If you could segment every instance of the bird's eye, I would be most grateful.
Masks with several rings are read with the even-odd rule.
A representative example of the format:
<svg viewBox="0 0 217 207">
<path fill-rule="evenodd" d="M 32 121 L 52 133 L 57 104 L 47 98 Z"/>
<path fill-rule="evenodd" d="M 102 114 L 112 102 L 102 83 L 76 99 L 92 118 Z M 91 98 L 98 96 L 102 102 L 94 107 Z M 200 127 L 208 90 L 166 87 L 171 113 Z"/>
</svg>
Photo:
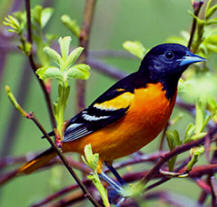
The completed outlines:
<svg viewBox="0 0 217 207">
<path fill-rule="evenodd" d="M 173 59 L 174 57 L 174 53 L 170 51 L 168 51 L 165 53 L 165 57 L 169 60 Z"/>
</svg>

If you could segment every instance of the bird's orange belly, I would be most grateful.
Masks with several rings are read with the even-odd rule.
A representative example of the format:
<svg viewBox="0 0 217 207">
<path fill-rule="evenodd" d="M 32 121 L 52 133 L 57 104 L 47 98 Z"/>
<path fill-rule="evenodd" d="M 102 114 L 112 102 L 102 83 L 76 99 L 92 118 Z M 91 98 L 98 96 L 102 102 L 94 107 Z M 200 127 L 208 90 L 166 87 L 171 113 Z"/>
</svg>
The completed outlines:
<svg viewBox="0 0 217 207">
<path fill-rule="evenodd" d="M 134 99 L 127 113 L 123 118 L 118 121 L 114 123 L 109 125 L 102 130 L 97 131 L 80 139 L 74 141 L 70 143 L 66 143 L 65 151 L 74 151 L 82 154 L 84 149 L 85 145 L 91 144 L 92 148 L 95 153 L 99 153 L 101 160 L 106 161 L 110 161 L 127 155 L 137 151 L 144 146 L 154 139 L 166 125 L 170 116 L 175 102 L 175 97 L 171 102 L 166 98 L 164 89 L 162 91 L 162 86 L 159 82 L 159 84 L 149 84 L 146 88 L 142 89 L 136 89 Z"/>
</svg>

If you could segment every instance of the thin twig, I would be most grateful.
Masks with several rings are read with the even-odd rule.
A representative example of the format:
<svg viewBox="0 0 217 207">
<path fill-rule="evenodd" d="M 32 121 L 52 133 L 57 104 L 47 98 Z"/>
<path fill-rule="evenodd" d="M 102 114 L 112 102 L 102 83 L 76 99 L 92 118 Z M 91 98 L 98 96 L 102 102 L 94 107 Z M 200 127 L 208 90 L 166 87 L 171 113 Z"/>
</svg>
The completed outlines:
<svg viewBox="0 0 217 207">
<path fill-rule="evenodd" d="M 193 18 L 192 26 L 191 27 L 190 38 L 188 43 L 188 47 L 190 50 L 193 42 L 193 41 L 196 30 L 197 24 L 197 22 L 195 18 Z M 193 4 L 194 10 L 194 15 L 197 17 L 199 14 L 201 8 L 204 2 L 202 1 L 198 2 L 194 2 L 195 6 Z"/>
<path fill-rule="evenodd" d="M 89 57 L 92 58 L 120 58 L 133 59 L 138 60 L 138 58 L 130 53 L 126 51 L 122 50 L 89 50 Z"/>
<path fill-rule="evenodd" d="M 86 0 L 85 7 L 83 14 L 83 20 L 80 35 L 79 41 L 79 45 L 84 48 L 84 49 L 78 61 L 80 63 L 87 63 L 88 51 L 90 35 L 95 9 L 96 4 L 96 0 Z M 76 83 L 76 98 L 77 102 L 76 107 L 76 112 L 78 112 L 82 110 L 85 106 L 85 81 L 83 80 L 77 80 Z"/>
<path fill-rule="evenodd" d="M 97 70 L 99 72 L 106 75 L 118 80 L 123 78 L 127 76 L 128 75 L 127 73 L 116 68 L 112 66 L 106 64 L 98 60 L 92 58 L 88 58 L 87 60 L 87 64 L 88 64 L 93 68 Z"/>
<path fill-rule="evenodd" d="M 11 153 L 11 149 L 13 148 L 15 141 L 17 133 L 18 128 L 19 130 L 20 122 L 20 116 L 16 111 L 16 109 L 13 109 L 10 116 L 9 115 L 9 120 L 4 134 L 3 137 L 2 145 L 0 153 L 0 157 L 2 158 L 5 157 Z M 28 63 L 24 63 L 25 66 L 22 68 L 24 68 L 22 73 L 20 82 L 18 87 L 17 98 L 18 96 L 21 104 L 22 105 L 24 105 L 26 101 L 28 92 L 30 88 L 31 79 L 31 75 L 29 69 Z M 11 130 L 11 126 L 13 126 L 13 130 Z"/>
<path fill-rule="evenodd" d="M 50 96 L 43 81 L 40 79 L 39 78 L 36 73 L 35 73 L 38 67 L 37 66 L 34 61 L 32 51 L 31 51 L 28 57 L 29 61 L 30 64 L 35 76 L 37 79 L 40 85 L 44 95 L 46 102 L 49 113 L 50 118 L 51 122 L 53 128 L 56 128 L 56 123 L 53 111 L 52 103 L 50 97 Z M 25 0 L 26 11 L 27 25 L 27 39 L 29 42 L 29 43 L 33 44 L 32 37 L 32 32 L 31 19 L 31 15 L 30 0 Z"/>
<path fill-rule="evenodd" d="M 72 169 L 69 165 L 65 157 L 58 147 L 55 145 L 51 138 L 47 133 L 40 123 L 36 118 L 33 113 L 29 113 L 27 117 L 28 118 L 32 120 L 40 130 L 43 134 L 44 136 L 56 152 L 63 163 L 71 175 L 75 180 L 83 192 L 85 196 L 89 199 L 94 206 L 99 206 L 95 199 L 93 198 L 79 178 Z"/>
<path fill-rule="evenodd" d="M 172 157 L 182 153 L 189 150 L 193 147 L 203 144 L 205 140 L 205 137 L 202 138 L 198 140 L 194 141 L 193 141 L 189 143 L 184 144 L 175 148 L 175 149 L 168 153 L 162 158 L 158 161 L 158 162 L 147 175 L 143 177 L 142 182 L 146 183 L 154 176 L 159 173 L 160 168 L 162 167 L 165 162 L 169 161 Z M 208 135 L 206 135 L 212 137 L 217 131 L 217 126 L 216 126 L 212 129 L 210 129 L 210 131 Z"/>
</svg>

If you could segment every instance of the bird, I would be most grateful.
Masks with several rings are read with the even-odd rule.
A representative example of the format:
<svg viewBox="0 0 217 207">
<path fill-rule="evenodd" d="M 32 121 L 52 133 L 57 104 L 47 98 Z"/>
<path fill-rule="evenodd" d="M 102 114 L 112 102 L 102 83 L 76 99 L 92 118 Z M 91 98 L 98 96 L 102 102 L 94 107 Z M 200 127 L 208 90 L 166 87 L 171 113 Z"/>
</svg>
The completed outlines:
<svg viewBox="0 0 217 207">
<path fill-rule="evenodd" d="M 193 63 L 206 61 L 205 59 L 192 53 L 188 48 L 179 44 L 167 43 L 155 46 L 147 53 L 143 59 L 137 72 L 131 74 L 120 80 L 98 97 L 95 101 L 72 118 L 68 123 L 64 133 L 64 137 L 62 143 L 62 150 L 64 153 L 71 152 L 75 152 L 80 154 L 84 154 L 84 148 L 87 144 L 91 144 L 93 152 L 99 154 L 99 161 L 97 171 L 102 178 L 110 184 L 116 186 L 115 182 L 103 173 L 102 168 L 104 162 L 118 180 L 121 185 L 125 182 L 112 166 L 113 160 L 129 155 L 139 150 L 157 137 L 167 124 L 173 110 L 175 104 L 177 93 L 177 88 L 178 82 L 183 72 Z M 57 156 L 54 149 L 50 148 L 22 166 L 17 170 L 13 177 L 24 174 L 29 174 L 47 164 L 52 159 Z"/>
</svg>

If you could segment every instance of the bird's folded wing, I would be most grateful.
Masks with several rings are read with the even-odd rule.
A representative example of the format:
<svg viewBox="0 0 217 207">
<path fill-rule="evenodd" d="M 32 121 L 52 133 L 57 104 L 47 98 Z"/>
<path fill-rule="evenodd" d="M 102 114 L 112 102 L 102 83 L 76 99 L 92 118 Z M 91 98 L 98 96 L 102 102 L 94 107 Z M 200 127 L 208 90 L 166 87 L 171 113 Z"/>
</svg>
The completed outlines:
<svg viewBox="0 0 217 207">
<path fill-rule="evenodd" d="M 63 142 L 70 142 L 83 137 L 100 129 L 108 125 L 109 124 L 113 123 L 123 117 L 127 112 L 132 102 L 134 97 L 133 93 L 121 88 L 110 90 L 107 91 L 95 101 L 87 108 L 82 111 L 77 115 L 71 119 L 68 126 L 65 131 L 64 136 Z"/>
</svg>

